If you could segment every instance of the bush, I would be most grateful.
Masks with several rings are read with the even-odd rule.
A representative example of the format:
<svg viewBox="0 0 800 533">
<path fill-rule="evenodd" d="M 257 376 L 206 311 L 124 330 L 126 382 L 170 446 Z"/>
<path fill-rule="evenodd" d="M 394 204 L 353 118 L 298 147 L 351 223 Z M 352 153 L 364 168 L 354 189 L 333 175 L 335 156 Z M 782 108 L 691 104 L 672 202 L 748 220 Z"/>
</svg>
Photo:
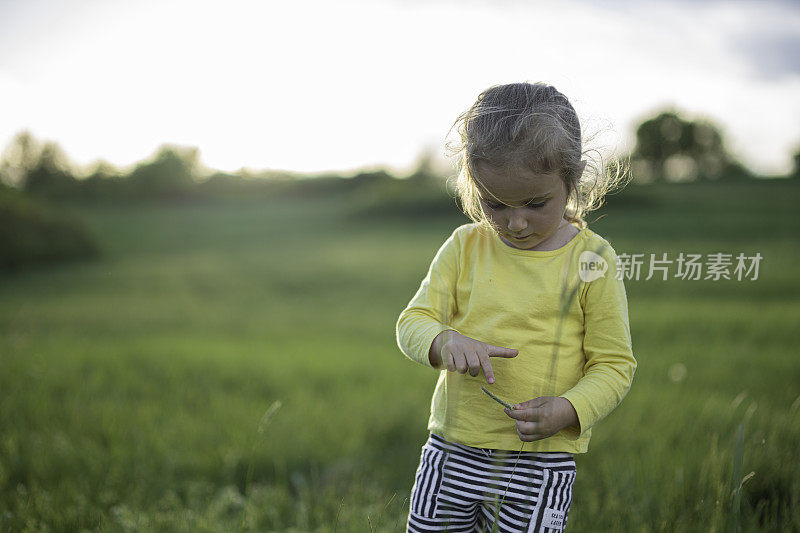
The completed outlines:
<svg viewBox="0 0 800 533">
<path fill-rule="evenodd" d="M 0 186 L 0 270 L 16 270 L 22 267 L 34 264 L 45 264 L 66 260 L 95 257 L 100 251 L 94 237 L 83 223 L 70 215 L 56 210 L 47 204 L 35 201 L 10 188 Z"/>
<path fill-rule="evenodd" d="M 459 208 L 454 197 L 449 193 L 443 180 L 433 178 L 416 178 L 377 180 L 367 183 L 354 193 L 350 202 L 351 216 L 367 219 L 389 219 L 402 220 L 437 217 L 464 217 Z"/>
</svg>

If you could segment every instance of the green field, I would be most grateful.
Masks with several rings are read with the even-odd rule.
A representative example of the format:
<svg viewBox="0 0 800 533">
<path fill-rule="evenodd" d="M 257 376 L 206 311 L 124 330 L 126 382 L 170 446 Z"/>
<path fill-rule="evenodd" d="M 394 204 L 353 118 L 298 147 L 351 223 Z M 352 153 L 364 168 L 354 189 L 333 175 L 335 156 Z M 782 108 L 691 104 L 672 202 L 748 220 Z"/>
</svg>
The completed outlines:
<svg viewBox="0 0 800 533">
<path fill-rule="evenodd" d="M 397 316 L 414 293 L 439 245 L 463 219 L 458 213 L 410 217 L 361 215 L 346 198 L 317 198 L 171 206 L 72 207 L 94 230 L 106 254 L 101 259 L 4 275 L 0 279 L 0 531 L 403 531 L 408 496 L 423 442 L 435 372 L 407 360 L 397 349 L 393 332 Z M 596 426 L 588 455 L 580 456 L 568 531 L 800 531 L 800 246 L 800 181 L 630 187 L 589 218 L 591 228 L 607 238 L 619 253 L 761 253 L 758 280 L 683 281 L 627 281 L 633 346 L 639 365 L 631 391 L 617 410 Z M 269 420 L 261 420 L 276 400 L 282 403 Z"/>
</svg>

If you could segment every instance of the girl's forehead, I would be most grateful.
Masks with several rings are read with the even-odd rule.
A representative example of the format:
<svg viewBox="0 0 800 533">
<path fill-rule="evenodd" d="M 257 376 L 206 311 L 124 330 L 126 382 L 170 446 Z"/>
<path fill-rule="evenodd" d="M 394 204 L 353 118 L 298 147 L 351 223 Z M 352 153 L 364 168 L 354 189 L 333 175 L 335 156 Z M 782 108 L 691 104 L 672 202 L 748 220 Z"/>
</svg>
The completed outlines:
<svg viewBox="0 0 800 533">
<path fill-rule="evenodd" d="M 535 198 L 558 192 L 559 186 L 562 182 L 557 172 L 547 173 L 536 173 L 526 170 L 510 170 L 502 172 L 484 167 L 478 167 L 478 174 L 475 181 L 481 196 L 485 198 L 494 198 L 510 204 L 529 201 Z"/>
</svg>

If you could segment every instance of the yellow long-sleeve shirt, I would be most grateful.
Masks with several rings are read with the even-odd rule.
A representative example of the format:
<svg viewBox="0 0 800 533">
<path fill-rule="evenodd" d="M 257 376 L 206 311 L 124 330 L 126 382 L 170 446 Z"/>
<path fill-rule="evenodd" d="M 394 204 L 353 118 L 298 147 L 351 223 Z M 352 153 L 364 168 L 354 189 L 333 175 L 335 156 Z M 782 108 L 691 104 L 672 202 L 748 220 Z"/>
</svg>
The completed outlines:
<svg viewBox="0 0 800 533">
<path fill-rule="evenodd" d="M 428 429 L 452 441 L 479 448 L 519 450 L 521 445 L 514 421 L 504 413 L 503 408 L 480 390 L 481 384 L 502 398 L 515 404 L 541 396 L 562 396 L 571 402 L 578 416 L 580 428 L 568 428 L 548 438 L 525 444 L 525 451 L 586 453 L 592 426 L 618 406 L 629 389 L 636 366 L 632 350 L 624 283 L 616 278 L 616 253 L 606 240 L 585 227 L 567 245 L 553 251 L 530 251 L 508 247 L 495 233 L 476 224 L 466 224 L 456 229 L 438 251 L 420 288 L 397 320 L 397 344 L 408 358 L 431 367 L 428 356 L 432 341 L 440 332 L 451 329 L 469 337 L 495 345 L 520 350 L 516 358 L 491 357 L 496 383 L 487 386 L 482 372 L 478 377 L 441 370 L 432 401 Z M 598 278 L 604 262 L 608 270 Z"/>
</svg>

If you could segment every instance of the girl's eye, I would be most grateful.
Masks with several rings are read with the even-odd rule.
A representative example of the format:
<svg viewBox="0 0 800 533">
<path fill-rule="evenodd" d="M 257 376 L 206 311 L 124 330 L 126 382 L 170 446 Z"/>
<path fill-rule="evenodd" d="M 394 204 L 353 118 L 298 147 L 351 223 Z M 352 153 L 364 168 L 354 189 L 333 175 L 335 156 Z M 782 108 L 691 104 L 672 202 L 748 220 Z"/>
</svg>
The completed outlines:
<svg viewBox="0 0 800 533">
<path fill-rule="evenodd" d="M 495 202 L 491 202 L 484 200 L 484 202 L 489 208 L 494 210 L 499 209 L 506 207 L 505 204 Z M 534 208 L 540 208 L 545 206 L 548 200 L 544 200 L 537 203 L 530 202 L 524 205 L 527 207 Z"/>
</svg>

